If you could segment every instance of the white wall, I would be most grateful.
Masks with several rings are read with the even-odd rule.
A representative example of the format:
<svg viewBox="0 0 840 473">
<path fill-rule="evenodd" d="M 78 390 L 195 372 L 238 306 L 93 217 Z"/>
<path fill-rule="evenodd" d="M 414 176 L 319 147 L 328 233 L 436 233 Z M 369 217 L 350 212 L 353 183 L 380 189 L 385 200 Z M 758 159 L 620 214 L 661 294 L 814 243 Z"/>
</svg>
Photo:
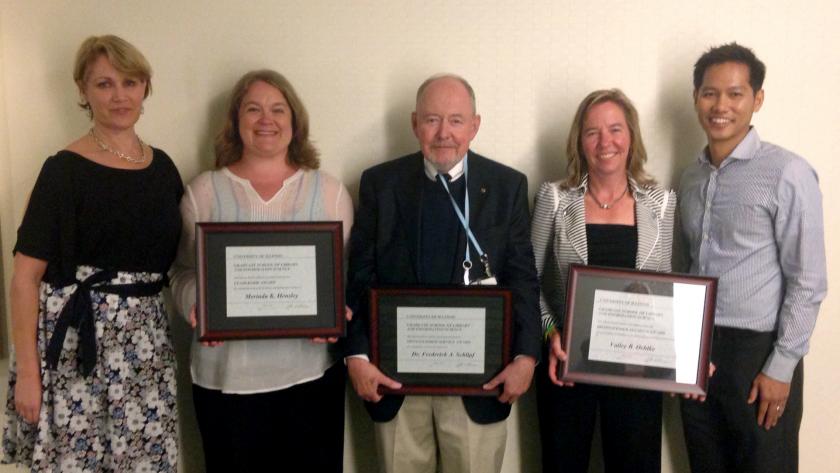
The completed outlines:
<svg viewBox="0 0 840 473">
<path fill-rule="evenodd" d="M 649 170 L 664 184 L 672 184 L 705 140 L 692 112 L 690 79 L 692 62 L 710 45 L 736 40 L 754 48 L 768 66 L 765 106 L 753 119 L 763 137 L 803 154 L 819 172 L 823 189 L 831 292 L 825 301 L 807 361 L 805 407 L 801 436 L 802 471 L 824 471 L 833 461 L 840 425 L 833 394 L 840 381 L 835 363 L 840 351 L 832 342 L 840 337 L 838 285 L 840 213 L 831 210 L 840 199 L 840 172 L 835 164 L 840 137 L 837 131 L 840 13 L 832 0 L 814 1 L 802 6 L 783 0 L 679 2 L 659 0 L 581 2 L 544 0 L 494 1 L 275 1 L 217 2 L 195 1 L 98 2 L 89 0 L 26 2 L 0 0 L 0 237 L 2 241 L 2 277 L 8 286 L 11 250 L 27 197 L 44 158 L 85 132 L 90 124 L 76 105 L 77 97 L 71 77 L 73 55 L 80 42 L 90 34 L 116 33 L 140 47 L 155 68 L 154 90 L 138 128 L 144 140 L 169 152 L 187 181 L 212 163 L 210 141 L 219 126 L 227 92 L 239 75 L 252 68 L 270 67 L 285 73 L 298 89 L 312 116 L 312 133 L 323 155 L 323 168 L 342 179 L 355 196 L 362 169 L 417 148 L 408 124 L 416 87 L 427 76 L 440 70 L 461 73 L 474 84 L 483 121 L 473 149 L 526 172 L 533 192 L 540 182 L 562 176 L 563 144 L 576 105 L 586 93 L 597 88 L 619 86 L 637 103 L 650 159 Z M 511 421 L 505 472 L 534 471 L 539 457 L 533 396 L 521 401 Z M 372 471 L 370 423 L 353 399 L 348 430 L 348 471 Z M 674 403 L 666 403 L 665 471 L 686 471 L 682 442 Z M 186 471 L 199 471 L 190 405 L 183 404 Z M 176 323 L 176 339 L 185 343 L 186 328 Z"/>
<path fill-rule="evenodd" d="M 5 75 L 3 55 L 3 35 L 2 14 L 0 14 L 0 189 L 5 189 L 10 180 L 9 174 L 10 166 L 7 157 L 9 153 L 6 115 L 4 79 Z M 4 282 L 9 279 L 3 270 L 7 266 L 6 247 L 1 243 L 12 240 L 12 234 L 10 230 L 15 226 L 12 222 L 12 200 L 7 196 L 5 191 L 0 191 L 0 246 L 3 256 L 0 260 L 0 277 Z M 7 324 L 7 319 L 0 316 L 0 356 L 5 356 L 7 348 L 7 341 L 5 336 Z M 4 290 L 0 296 L 0 313 L 6 314 L 5 297 L 7 291 Z M 4 283 L 3 288 L 7 288 Z"/>
</svg>

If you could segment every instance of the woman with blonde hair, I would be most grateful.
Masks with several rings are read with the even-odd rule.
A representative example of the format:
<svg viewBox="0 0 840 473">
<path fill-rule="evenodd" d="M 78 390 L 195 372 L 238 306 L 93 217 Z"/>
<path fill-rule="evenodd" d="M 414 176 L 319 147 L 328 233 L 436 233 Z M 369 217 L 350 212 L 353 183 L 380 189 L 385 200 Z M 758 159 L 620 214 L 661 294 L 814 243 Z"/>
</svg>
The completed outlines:
<svg viewBox="0 0 840 473">
<path fill-rule="evenodd" d="M 532 225 L 532 237 L 541 289 L 540 304 L 547 345 L 547 365 L 536 378 L 544 472 L 587 472 L 596 411 L 600 414 L 606 472 L 659 472 L 661 448 L 661 393 L 656 392 L 580 384 L 573 387 L 557 378 L 558 365 L 567 358 L 561 345 L 568 273 L 571 263 L 663 271 L 670 271 L 675 202 L 675 193 L 659 186 L 643 170 L 647 158 L 640 131 L 638 115 L 631 101 L 618 89 L 593 91 L 581 103 L 574 118 L 567 141 L 568 177 L 563 181 L 543 183 L 537 194 Z M 644 367 L 633 367 L 628 374 L 643 372 Z"/>
<path fill-rule="evenodd" d="M 12 325 L 14 348 L 7 405 L 8 424 L 3 435 L 3 461 L 21 463 L 36 471 L 141 471 L 176 472 L 178 455 L 174 354 L 169 336 L 168 320 L 160 293 L 175 255 L 181 226 L 178 204 L 184 191 L 178 171 L 167 154 L 142 142 L 134 128 L 143 111 L 143 102 L 151 91 L 151 67 L 138 49 L 119 37 L 108 35 L 85 39 L 77 53 L 74 76 L 82 102 L 93 124 L 88 132 L 45 161 L 31 195 L 16 241 L 11 293 Z"/>
</svg>

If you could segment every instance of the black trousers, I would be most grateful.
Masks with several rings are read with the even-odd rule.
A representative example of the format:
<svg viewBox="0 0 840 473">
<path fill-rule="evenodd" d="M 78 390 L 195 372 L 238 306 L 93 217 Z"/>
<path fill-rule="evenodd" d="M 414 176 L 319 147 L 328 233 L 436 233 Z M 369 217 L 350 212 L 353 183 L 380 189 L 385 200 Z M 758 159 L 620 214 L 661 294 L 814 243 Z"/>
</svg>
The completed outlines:
<svg viewBox="0 0 840 473">
<path fill-rule="evenodd" d="M 537 377 L 537 396 L 544 473 L 588 473 L 591 446 L 597 410 L 600 410 L 602 442 L 605 468 L 606 472 L 659 473 L 661 468 L 662 394 L 658 392 L 580 384 L 570 388 L 553 385 L 548 377 L 545 366 L 540 365 Z"/>
<path fill-rule="evenodd" d="M 798 435 L 802 414 L 803 364 L 801 360 L 795 370 L 784 412 L 776 426 L 768 431 L 757 425 L 758 400 L 750 406 L 747 401 L 753 380 L 760 371 L 772 350 L 776 335 L 772 332 L 760 332 L 715 326 L 712 349 L 712 360 L 716 367 L 714 375 L 710 378 L 707 398 L 704 403 L 683 400 L 681 405 L 686 442 L 692 471 L 696 473 L 734 472 L 743 473 L 788 473 L 798 471 Z"/>
<path fill-rule="evenodd" d="M 262 472 L 342 472 L 343 458 L 345 383 L 346 371 L 342 362 L 337 362 L 319 379 L 282 390 L 256 394 L 227 394 L 193 385 L 193 397 L 204 450 L 207 473 Z"/>
</svg>

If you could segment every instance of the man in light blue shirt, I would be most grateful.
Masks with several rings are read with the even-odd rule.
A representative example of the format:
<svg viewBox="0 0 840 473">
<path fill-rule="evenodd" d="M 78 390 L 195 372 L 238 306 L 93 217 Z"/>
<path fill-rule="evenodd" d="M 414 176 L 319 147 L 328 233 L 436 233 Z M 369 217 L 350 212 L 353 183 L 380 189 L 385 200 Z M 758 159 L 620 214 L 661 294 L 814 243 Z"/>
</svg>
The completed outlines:
<svg viewBox="0 0 840 473">
<path fill-rule="evenodd" d="M 816 172 L 803 158 L 778 146 L 762 141 L 751 124 L 752 114 L 759 111 L 764 100 L 763 81 L 766 67 L 748 48 L 732 43 L 710 49 L 698 59 L 694 69 L 694 100 L 698 119 L 708 138 L 708 145 L 682 176 L 679 201 L 683 235 L 686 239 L 691 273 L 719 277 L 712 360 L 718 369 L 710 380 L 706 403 L 685 400 L 682 406 L 685 434 L 693 472 L 792 472 L 798 470 L 798 433 L 802 412 L 802 363 L 827 286 L 821 198 Z"/>
</svg>

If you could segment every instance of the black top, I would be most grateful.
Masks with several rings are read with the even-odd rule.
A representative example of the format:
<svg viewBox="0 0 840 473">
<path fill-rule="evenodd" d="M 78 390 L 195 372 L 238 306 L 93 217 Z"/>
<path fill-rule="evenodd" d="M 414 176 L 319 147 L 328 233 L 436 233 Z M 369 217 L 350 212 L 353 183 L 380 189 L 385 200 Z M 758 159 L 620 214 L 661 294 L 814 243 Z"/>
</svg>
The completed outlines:
<svg viewBox="0 0 840 473">
<path fill-rule="evenodd" d="M 138 170 L 117 169 L 98 164 L 71 151 L 63 150 L 46 160 L 33 189 L 18 235 L 14 251 L 48 261 L 44 280 L 61 286 L 75 281 L 76 265 L 89 265 L 108 270 L 166 273 L 174 259 L 180 234 L 181 224 L 179 204 L 183 191 L 183 185 L 178 172 L 170 158 L 161 150 L 153 149 L 153 160 L 146 168 Z"/>
<path fill-rule="evenodd" d="M 424 179 L 421 203 L 420 248 L 418 282 L 422 284 L 450 284 L 456 281 L 462 281 L 463 276 L 462 262 L 464 258 L 464 249 L 459 247 L 459 238 L 462 225 L 453 207 L 449 194 L 440 182 Z M 464 179 L 463 178 L 448 183 L 450 191 L 459 207 L 463 211 L 465 191 Z M 474 250 L 470 259 L 478 259 Z M 456 273 L 462 275 L 457 278 Z"/>
<path fill-rule="evenodd" d="M 588 264 L 592 265 L 635 269 L 638 237 L 636 226 L 630 225 L 604 224 L 586 224 L 588 256 Z"/>
</svg>

